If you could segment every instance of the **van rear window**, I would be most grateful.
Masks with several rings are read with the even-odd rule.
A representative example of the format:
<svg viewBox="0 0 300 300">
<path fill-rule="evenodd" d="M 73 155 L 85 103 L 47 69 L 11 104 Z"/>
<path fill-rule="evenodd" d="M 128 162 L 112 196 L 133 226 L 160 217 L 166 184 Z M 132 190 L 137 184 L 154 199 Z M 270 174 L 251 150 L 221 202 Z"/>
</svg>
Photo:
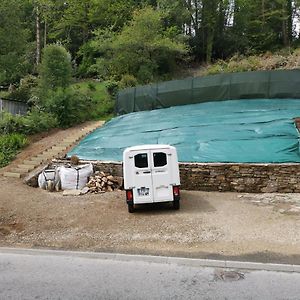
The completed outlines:
<svg viewBox="0 0 300 300">
<path fill-rule="evenodd" d="M 157 153 L 153 153 L 154 168 L 155 167 L 161 167 L 167 165 L 167 155 L 165 153 L 159 152 Z"/>
<path fill-rule="evenodd" d="M 135 167 L 140 168 L 147 168 L 148 166 L 148 157 L 147 153 L 140 153 L 142 154 L 138 154 L 134 156 L 135 166 Z"/>
</svg>

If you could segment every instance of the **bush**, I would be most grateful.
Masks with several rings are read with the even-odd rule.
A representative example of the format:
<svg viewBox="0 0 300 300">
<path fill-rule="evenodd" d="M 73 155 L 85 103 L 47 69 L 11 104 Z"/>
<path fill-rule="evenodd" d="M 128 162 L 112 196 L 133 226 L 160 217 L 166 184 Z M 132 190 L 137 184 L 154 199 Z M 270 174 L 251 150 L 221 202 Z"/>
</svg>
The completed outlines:
<svg viewBox="0 0 300 300">
<path fill-rule="evenodd" d="M 32 134 L 47 131 L 50 129 L 54 128 L 59 126 L 59 124 L 56 117 L 52 114 L 42 111 L 39 110 L 35 108 L 30 112 L 26 116 L 22 118 L 23 124 L 23 129 L 22 133 L 27 134 Z"/>
<path fill-rule="evenodd" d="M 88 84 L 88 89 L 91 91 L 95 92 L 96 91 L 96 87 L 94 83 L 90 82 Z"/>
<path fill-rule="evenodd" d="M 32 134 L 42 132 L 58 126 L 58 123 L 55 117 L 51 114 L 34 109 L 25 116 L 15 116 L 9 113 L 2 113 L 0 121 L 0 134 L 10 134 L 14 133 L 27 134 Z"/>
<path fill-rule="evenodd" d="M 138 83 L 137 79 L 132 75 L 126 74 L 124 75 L 123 75 L 120 81 L 119 85 L 121 89 L 127 88 L 129 87 L 133 87 L 137 85 Z"/>
<path fill-rule="evenodd" d="M 31 75 L 26 75 L 20 82 L 20 86 L 16 89 L 11 92 L 8 96 L 9 99 L 17 100 L 23 102 L 27 102 L 31 97 L 32 93 L 32 89 L 36 87 L 37 85 L 37 78 Z"/>
<path fill-rule="evenodd" d="M 113 81 L 107 81 L 106 86 L 107 91 L 111 97 L 115 97 L 118 91 L 119 87 L 117 82 Z"/>
<path fill-rule="evenodd" d="M 25 136 L 21 134 L 15 133 L 7 135 L 0 135 L 0 168 L 6 166 L 16 155 L 20 149 L 24 147 L 27 143 L 27 140 Z"/>
<path fill-rule="evenodd" d="M 114 111 L 115 102 L 113 98 L 110 98 L 106 97 L 100 101 L 94 102 L 94 107 L 96 108 L 91 111 L 91 115 L 92 119 L 106 118 L 104 119 L 106 119 L 111 117 Z"/>
<path fill-rule="evenodd" d="M 9 113 L 3 112 L 5 113 L 1 113 L 0 124 L 0 134 L 8 134 L 16 132 L 19 133 L 23 133 L 23 127 L 24 129 L 22 117 L 17 115 L 15 116 Z"/>
<path fill-rule="evenodd" d="M 68 127 L 78 123 L 84 122 L 90 118 L 90 115 L 93 108 L 91 99 L 85 95 L 71 88 L 67 89 L 59 89 L 55 91 L 48 93 L 47 99 L 44 104 L 46 111 L 54 115 L 58 122 L 61 127 Z"/>
</svg>

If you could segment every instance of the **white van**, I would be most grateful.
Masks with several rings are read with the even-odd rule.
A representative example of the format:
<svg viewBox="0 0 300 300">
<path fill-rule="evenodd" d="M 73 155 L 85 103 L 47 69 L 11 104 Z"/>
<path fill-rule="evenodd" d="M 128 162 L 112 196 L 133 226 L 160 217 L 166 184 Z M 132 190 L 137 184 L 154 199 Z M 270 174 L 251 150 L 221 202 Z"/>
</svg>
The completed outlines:
<svg viewBox="0 0 300 300">
<path fill-rule="evenodd" d="M 123 156 L 123 164 L 124 186 L 126 193 L 126 198 L 128 206 L 128 210 L 130 213 L 134 212 L 134 205 L 139 204 L 163 202 L 173 202 L 173 209 L 179 209 L 180 205 L 180 185 L 179 168 L 176 148 L 168 145 L 142 145 L 125 149 Z"/>
</svg>

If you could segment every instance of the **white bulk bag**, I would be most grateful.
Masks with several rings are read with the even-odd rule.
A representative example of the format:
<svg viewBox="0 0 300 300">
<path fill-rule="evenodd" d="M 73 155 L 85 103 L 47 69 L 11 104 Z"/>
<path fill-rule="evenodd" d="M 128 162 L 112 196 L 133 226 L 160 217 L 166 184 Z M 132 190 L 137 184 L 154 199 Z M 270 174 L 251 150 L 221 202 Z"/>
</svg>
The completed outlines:
<svg viewBox="0 0 300 300">
<path fill-rule="evenodd" d="M 75 167 L 66 167 L 64 166 L 60 167 L 59 173 L 61 182 L 61 189 L 63 190 L 67 190 L 82 189 L 87 183 L 89 178 L 93 173 L 93 168 L 92 164 L 85 164 L 87 165 L 83 165 Z"/>
<path fill-rule="evenodd" d="M 42 172 L 38 177 L 38 186 L 41 188 L 46 190 L 47 189 L 47 185 L 49 181 L 53 182 L 53 186 L 55 186 L 59 181 L 59 173 L 58 175 L 59 169 L 55 168 L 57 169 L 50 169 L 42 171 Z"/>
</svg>

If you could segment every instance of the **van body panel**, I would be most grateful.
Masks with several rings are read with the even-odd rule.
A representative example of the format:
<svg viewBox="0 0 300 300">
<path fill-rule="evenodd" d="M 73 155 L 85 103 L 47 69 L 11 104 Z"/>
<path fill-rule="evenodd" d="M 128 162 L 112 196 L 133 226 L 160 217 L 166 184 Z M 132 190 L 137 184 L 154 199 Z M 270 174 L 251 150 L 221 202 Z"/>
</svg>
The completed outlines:
<svg viewBox="0 0 300 300">
<path fill-rule="evenodd" d="M 142 145 L 125 149 L 123 156 L 123 164 L 124 184 L 125 190 L 133 190 L 133 203 L 136 204 L 152 203 L 157 202 L 167 202 L 174 201 L 173 186 L 180 186 L 179 168 L 178 163 L 176 148 L 168 145 Z"/>
<path fill-rule="evenodd" d="M 152 174 L 151 165 L 151 151 L 141 150 L 143 151 L 132 151 L 131 153 L 133 157 L 131 160 L 132 162 L 131 166 L 134 174 L 133 179 L 133 195 L 134 203 L 138 204 L 149 203 L 153 202 Z"/>
<path fill-rule="evenodd" d="M 154 197 L 153 198 L 153 202 L 164 202 L 173 201 L 173 189 L 171 184 L 172 180 L 172 175 L 171 168 L 172 161 L 170 160 L 171 152 L 167 149 L 159 149 L 151 151 L 152 167 L 152 175 L 153 193 Z"/>
</svg>

